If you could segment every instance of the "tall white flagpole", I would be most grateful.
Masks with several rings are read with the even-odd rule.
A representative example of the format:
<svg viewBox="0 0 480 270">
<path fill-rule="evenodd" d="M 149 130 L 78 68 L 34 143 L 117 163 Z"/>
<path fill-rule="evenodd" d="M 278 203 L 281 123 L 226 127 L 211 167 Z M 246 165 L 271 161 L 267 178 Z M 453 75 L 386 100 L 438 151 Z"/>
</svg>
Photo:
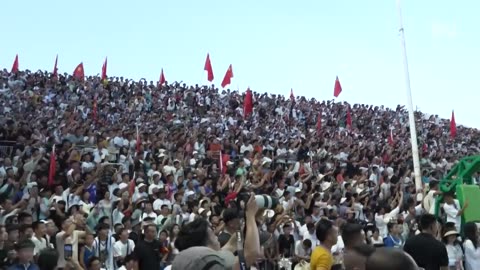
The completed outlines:
<svg viewBox="0 0 480 270">
<path fill-rule="evenodd" d="M 403 24 L 403 20 L 401 8 L 401 0 L 397 0 L 397 6 L 399 17 L 399 28 L 403 57 L 404 72 L 406 92 L 407 98 L 407 102 L 409 117 L 409 122 L 411 142 L 411 147 L 413 160 L 415 180 L 415 185 L 417 193 L 417 200 L 421 200 L 423 195 L 422 190 L 422 185 L 420 165 L 418 146 L 417 136 L 413 103 L 412 98 L 410 83 L 409 70 L 408 65 L 406 45 Z"/>
</svg>

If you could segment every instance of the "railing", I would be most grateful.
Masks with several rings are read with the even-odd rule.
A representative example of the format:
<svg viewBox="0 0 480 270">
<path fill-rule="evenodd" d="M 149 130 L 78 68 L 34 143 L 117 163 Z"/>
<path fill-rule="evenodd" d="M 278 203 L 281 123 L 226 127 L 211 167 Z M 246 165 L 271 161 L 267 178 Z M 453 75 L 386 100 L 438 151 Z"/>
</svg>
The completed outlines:
<svg viewBox="0 0 480 270">
<path fill-rule="evenodd" d="M 3 158 L 11 158 L 13 155 L 14 148 L 16 144 L 16 142 L 14 141 L 10 141 L 2 140 L 4 141 L 0 141 L 0 157 Z"/>
</svg>

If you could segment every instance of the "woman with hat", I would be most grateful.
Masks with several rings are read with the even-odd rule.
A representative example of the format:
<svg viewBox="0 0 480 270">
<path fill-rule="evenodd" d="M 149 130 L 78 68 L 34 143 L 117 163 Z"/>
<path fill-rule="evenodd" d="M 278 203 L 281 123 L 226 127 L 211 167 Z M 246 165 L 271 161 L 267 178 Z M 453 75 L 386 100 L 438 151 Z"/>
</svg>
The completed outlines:
<svg viewBox="0 0 480 270">
<path fill-rule="evenodd" d="M 454 230 L 448 230 L 443 236 L 443 242 L 445 243 L 448 255 L 449 263 L 449 270 L 463 270 L 463 263 L 462 265 L 463 257 L 463 251 L 461 246 L 458 240 L 457 241 L 459 234 L 456 230 L 452 229 Z"/>
</svg>

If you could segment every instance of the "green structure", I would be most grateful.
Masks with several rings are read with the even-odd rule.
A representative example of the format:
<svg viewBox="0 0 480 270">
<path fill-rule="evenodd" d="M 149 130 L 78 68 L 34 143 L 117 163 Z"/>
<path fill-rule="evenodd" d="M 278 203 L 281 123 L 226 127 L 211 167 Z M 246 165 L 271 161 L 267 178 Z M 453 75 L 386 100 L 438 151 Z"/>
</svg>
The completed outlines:
<svg viewBox="0 0 480 270">
<path fill-rule="evenodd" d="M 473 183 L 473 176 L 476 172 L 480 172 L 480 155 L 467 157 L 460 160 L 458 164 L 452 168 L 445 178 L 440 181 L 439 189 L 442 193 L 455 192 L 461 206 L 462 206 L 467 199 L 469 200 L 469 206 L 465 211 L 462 217 L 462 224 L 473 221 L 474 222 L 480 222 L 480 187 Z M 436 200 L 435 210 L 435 214 L 438 218 L 440 211 L 440 204 L 443 200 L 443 196 L 438 196 Z"/>
</svg>

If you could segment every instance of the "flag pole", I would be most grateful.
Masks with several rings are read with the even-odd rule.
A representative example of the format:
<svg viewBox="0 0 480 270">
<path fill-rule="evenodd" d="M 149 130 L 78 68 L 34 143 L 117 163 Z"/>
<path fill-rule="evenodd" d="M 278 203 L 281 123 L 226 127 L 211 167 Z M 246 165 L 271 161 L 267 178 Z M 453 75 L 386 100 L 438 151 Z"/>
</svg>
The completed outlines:
<svg viewBox="0 0 480 270">
<path fill-rule="evenodd" d="M 400 40 L 402 48 L 404 70 L 405 84 L 409 117 L 410 136 L 414 169 L 415 183 L 417 194 L 417 200 L 421 200 L 423 196 L 422 189 L 422 185 L 419 156 L 416 126 L 413 103 L 412 98 L 410 82 L 409 71 L 405 38 L 404 30 L 403 25 L 403 20 L 401 8 L 401 0 L 397 0 L 397 5 L 399 20 L 399 24 Z"/>
</svg>

